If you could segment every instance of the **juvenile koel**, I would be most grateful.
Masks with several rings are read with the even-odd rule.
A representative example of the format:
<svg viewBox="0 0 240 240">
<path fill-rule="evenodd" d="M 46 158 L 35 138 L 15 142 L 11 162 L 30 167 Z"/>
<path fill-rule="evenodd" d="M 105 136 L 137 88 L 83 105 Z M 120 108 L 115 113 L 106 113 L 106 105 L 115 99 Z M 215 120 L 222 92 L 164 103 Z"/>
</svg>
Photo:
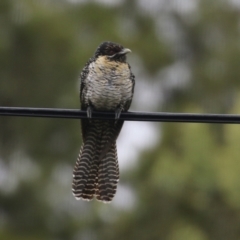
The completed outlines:
<svg viewBox="0 0 240 240">
<path fill-rule="evenodd" d="M 103 42 L 97 49 L 93 57 L 87 62 L 80 75 L 80 91 L 81 109 L 87 111 L 88 119 L 82 119 L 81 123 L 83 143 L 73 172 L 73 181 L 72 188 L 74 196 L 78 199 L 90 200 L 95 197 L 99 200 L 105 202 L 110 202 L 116 193 L 117 183 L 119 180 L 119 170 L 117 154 L 116 141 L 122 127 L 124 121 L 119 119 L 121 112 L 126 112 L 129 108 L 131 104 L 133 96 L 135 81 L 129 65 L 126 61 L 126 55 L 130 50 L 118 44 L 110 42 Z M 93 111 L 115 111 L 115 120 L 101 120 L 91 119 Z"/>
</svg>

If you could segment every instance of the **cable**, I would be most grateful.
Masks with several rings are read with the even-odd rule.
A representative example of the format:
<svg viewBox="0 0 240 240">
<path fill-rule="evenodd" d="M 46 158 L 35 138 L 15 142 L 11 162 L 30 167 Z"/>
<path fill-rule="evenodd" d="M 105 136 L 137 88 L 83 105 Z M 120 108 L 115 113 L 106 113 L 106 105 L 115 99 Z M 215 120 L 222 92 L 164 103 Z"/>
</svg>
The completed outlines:
<svg viewBox="0 0 240 240">
<path fill-rule="evenodd" d="M 173 113 L 161 112 L 157 113 L 147 112 L 123 112 L 119 118 L 123 120 L 134 121 L 140 121 L 163 122 L 177 122 L 200 123 L 212 123 L 235 124 L 240 124 L 240 115 L 234 114 L 202 114 L 180 113 Z M 47 108 L 36 108 L 14 107 L 0 107 L 0 116 L 13 116 L 32 117 L 55 118 L 70 118 L 76 119 L 87 118 L 86 111 L 83 111 L 75 109 L 69 109 Z M 114 119 L 115 114 L 112 112 L 93 112 L 92 119 Z"/>
</svg>

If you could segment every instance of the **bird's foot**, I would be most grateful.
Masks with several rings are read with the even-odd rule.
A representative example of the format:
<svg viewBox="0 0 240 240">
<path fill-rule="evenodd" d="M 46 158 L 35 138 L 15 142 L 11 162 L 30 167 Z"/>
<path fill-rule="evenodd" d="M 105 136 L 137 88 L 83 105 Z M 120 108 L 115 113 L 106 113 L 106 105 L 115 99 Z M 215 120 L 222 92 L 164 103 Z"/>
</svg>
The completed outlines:
<svg viewBox="0 0 240 240">
<path fill-rule="evenodd" d="M 121 108 L 117 108 L 115 111 L 115 125 L 118 121 L 118 120 L 120 117 L 122 110 Z"/>
<path fill-rule="evenodd" d="M 118 120 L 120 117 L 122 110 L 121 108 L 117 108 L 115 111 L 115 120 Z"/>
<path fill-rule="evenodd" d="M 92 112 L 93 110 L 91 106 L 89 105 L 87 108 L 87 116 L 90 120 L 92 117 Z"/>
</svg>

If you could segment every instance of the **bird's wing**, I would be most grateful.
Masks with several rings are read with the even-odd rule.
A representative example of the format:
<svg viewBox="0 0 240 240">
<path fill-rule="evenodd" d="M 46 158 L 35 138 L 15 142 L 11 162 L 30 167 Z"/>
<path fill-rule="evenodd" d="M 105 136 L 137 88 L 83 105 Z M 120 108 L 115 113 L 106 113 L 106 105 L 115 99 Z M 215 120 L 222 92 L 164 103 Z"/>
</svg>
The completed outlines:
<svg viewBox="0 0 240 240">
<path fill-rule="evenodd" d="M 128 111 L 128 109 L 129 109 L 132 102 L 134 92 L 135 82 L 135 77 L 133 73 L 131 72 L 131 68 L 129 64 L 128 65 L 130 70 L 131 76 L 130 74 L 130 78 L 132 85 L 131 84 L 132 91 L 131 91 L 132 93 L 131 98 L 127 101 L 126 102 L 124 106 L 124 111 Z"/>
</svg>

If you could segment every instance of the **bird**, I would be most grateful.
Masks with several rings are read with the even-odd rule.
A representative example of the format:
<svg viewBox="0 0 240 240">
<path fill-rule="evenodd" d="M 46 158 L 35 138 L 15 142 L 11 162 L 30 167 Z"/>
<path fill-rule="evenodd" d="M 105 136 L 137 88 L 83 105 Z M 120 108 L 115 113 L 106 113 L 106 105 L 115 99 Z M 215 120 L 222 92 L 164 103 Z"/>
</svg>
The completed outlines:
<svg viewBox="0 0 240 240">
<path fill-rule="evenodd" d="M 87 119 L 81 119 L 82 140 L 82 145 L 73 172 L 73 177 L 72 188 L 73 194 L 78 201 L 80 199 L 89 201 L 95 198 L 99 201 L 106 203 L 111 202 L 116 192 L 117 186 L 119 179 L 119 169 L 116 142 L 118 136 L 122 128 L 124 121 L 120 119 L 121 112 L 127 112 L 130 107 L 133 98 L 135 83 L 135 77 L 131 70 L 130 66 L 126 61 L 126 55 L 132 51 L 117 43 L 107 41 L 100 44 L 92 57 L 85 65 L 80 75 L 80 94 L 81 110 L 85 110 L 87 114 Z M 99 111 L 115 112 L 115 119 L 102 120 L 92 119 L 92 113 Z"/>
</svg>

